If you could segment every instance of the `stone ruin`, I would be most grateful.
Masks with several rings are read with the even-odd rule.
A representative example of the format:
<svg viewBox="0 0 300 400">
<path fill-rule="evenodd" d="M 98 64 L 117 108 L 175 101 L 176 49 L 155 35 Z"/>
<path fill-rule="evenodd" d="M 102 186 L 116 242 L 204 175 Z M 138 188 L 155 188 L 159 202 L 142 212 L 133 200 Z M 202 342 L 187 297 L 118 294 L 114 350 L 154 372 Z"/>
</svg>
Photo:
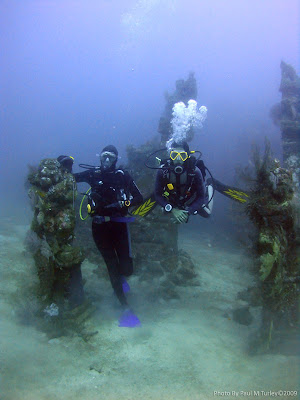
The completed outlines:
<svg viewBox="0 0 300 400">
<path fill-rule="evenodd" d="M 276 125 L 280 127 L 282 139 L 283 161 L 283 167 L 280 166 L 280 161 L 273 158 L 270 148 L 270 144 L 266 142 L 265 153 L 261 156 L 257 148 L 253 148 L 252 155 L 254 174 L 252 181 L 254 184 L 251 188 L 251 196 L 246 206 L 247 214 L 254 223 L 257 233 L 254 242 L 257 257 L 258 273 L 261 284 L 259 296 L 261 297 L 262 313 L 262 322 L 258 336 L 253 341 L 250 347 L 251 352 L 273 351 L 289 347 L 291 343 L 296 343 L 299 331 L 299 301 L 300 261 L 299 200 L 300 154 L 300 80 L 292 66 L 281 61 L 281 82 L 279 90 L 282 94 L 282 101 L 271 108 L 270 115 Z"/>
<path fill-rule="evenodd" d="M 280 127 L 282 138 L 282 145 L 284 166 L 288 168 L 292 173 L 295 184 L 299 192 L 300 188 L 299 184 L 300 182 L 300 79 L 297 75 L 293 67 L 282 61 L 280 66 L 281 68 L 281 82 L 279 90 L 282 94 L 282 98 L 281 102 L 273 106 L 270 112 L 271 117 L 274 123 Z"/>
</svg>

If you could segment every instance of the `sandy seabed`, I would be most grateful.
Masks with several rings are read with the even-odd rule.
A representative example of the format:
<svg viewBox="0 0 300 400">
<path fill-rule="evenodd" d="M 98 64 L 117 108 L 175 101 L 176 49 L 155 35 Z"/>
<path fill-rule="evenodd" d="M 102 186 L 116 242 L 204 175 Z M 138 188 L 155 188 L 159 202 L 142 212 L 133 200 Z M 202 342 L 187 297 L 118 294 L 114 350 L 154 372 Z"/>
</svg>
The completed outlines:
<svg viewBox="0 0 300 400">
<path fill-rule="evenodd" d="M 243 399 L 298 398 L 299 359 L 297 354 L 290 356 L 275 354 L 252 356 L 247 355 L 248 340 L 258 328 L 260 320 L 260 308 L 249 308 L 254 319 L 251 325 L 247 326 L 239 324 L 229 317 L 231 309 L 243 303 L 237 299 L 237 293 L 254 283 L 248 267 L 252 261 L 245 250 L 230 240 L 227 246 L 218 247 L 211 236 L 195 231 L 191 234 L 184 228 L 180 236 L 180 247 L 191 254 L 199 270 L 199 286 L 179 288 L 180 300 L 149 302 L 145 296 L 148 288 L 134 277 L 129 280 L 132 289 L 129 295 L 129 299 L 142 323 L 141 328 L 118 328 L 118 311 L 108 280 L 95 279 L 94 265 L 85 260 L 82 269 L 84 277 L 87 281 L 85 288 L 86 294 L 96 305 L 96 311 L 88 324 L 90 330 L 99 332 L 87 342 L 77 335 L 51 339 L 32 325 L 21 323 L 17 313 L 25 296 L 31 297 L 27 290 L 37 279 L 32 258 L 25 250 L 23 242 L 28 226 L 17 224 L 13 219 L 3 218 L 0 231 L 1 311 L 1 363 L 0 400 L 117 400 L 192 400 L 225 398 L 230 399 Z"/>
</svg>

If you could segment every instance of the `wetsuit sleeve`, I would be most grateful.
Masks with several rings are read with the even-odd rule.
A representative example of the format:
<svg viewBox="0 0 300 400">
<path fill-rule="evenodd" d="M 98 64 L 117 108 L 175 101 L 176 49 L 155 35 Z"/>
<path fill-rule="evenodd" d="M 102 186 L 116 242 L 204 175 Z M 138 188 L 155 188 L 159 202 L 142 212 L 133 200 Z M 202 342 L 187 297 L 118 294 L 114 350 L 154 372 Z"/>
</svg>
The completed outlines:
<svg viewBox="0 0 300 400">
<path fill-rule="evenodd" d="M 132 197 L 130 205 L 133 206 L 138 205 L 143 203 L 143 197 L 141 193 L 131 176 L 127 173 L 126 174 L 126 178 L 129 191 L 133 198 Z"/>
<path fill-rule="evenodd" d="M 192 215 L 193 213 L 201 208 L 205 201 L 205 187 L 203 178 L 201 172 L 197 167 L 195 170 L 195 185 L 196 197 L 194 201 L 192 202 L 188 208 L 188 212 Z"/>
<path fill-rule="evenodd" d="M 159 169 L 156 176 L 155 189 L 155 199 L 160 206 L 165 207 L 165 205 L 169 203 L 169 201 L 163 196 L 164 190 L 165 185 L 163 176 L 163 172 L 160 168 L 160 171 Z"/>
<path fill-rule="evenodd" d="M 92 176 L 91 171 L 87 170 L 79 173 L 74 173 L 73 175 L 77 183 L 78 182 L 85 182 L 91 185 L 92 180 Z"/>
</svg>

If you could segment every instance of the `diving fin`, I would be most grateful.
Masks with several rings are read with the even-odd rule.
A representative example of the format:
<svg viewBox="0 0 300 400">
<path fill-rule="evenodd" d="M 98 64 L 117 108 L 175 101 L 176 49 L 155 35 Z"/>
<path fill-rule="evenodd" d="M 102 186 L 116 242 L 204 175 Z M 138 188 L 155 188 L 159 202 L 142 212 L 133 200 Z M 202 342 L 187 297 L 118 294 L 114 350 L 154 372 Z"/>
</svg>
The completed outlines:
<svg viewBox="0 0 300 400">
<path fill-rule="evenodd" d="M 231 199 L 240 203 L 246 203 L 249 198 L 249 193 L 246 192 L 238 188 L 226 185 L 215 179 L 208 178 L 207 181 L 207 186 L 212 185 L 215 190 L 227 197 Z M 131 215 L 143 217 L 147 215 L 154 210 L 158 203 L 156 202 L 154 192 L 144 201 L 144 203 L 132 209 L 134 210 L 130 212 Z M 209 208 L 210 208 L 210 212 L 207 214 L 211 214 L 212 204 L 212 199 L 213 195 L 211 194 L 209 195 L 211 204 Z"/>
<path fill-rule="evenodd" d="M 124 310 L 118 322 L 119 322 L 119 327 L 125 327 L 132 328 L 136 327 L 141 326 L 141 323 L 139 319 L 133 312 L 133 311 L 128 308 Z"/>
<path fill-rule="evenodd" d="M 145 200 L 143 204 L 139 205 L 139 206 L 134 208 L 130 213 L 132 215 L 143 217 L 147 215 L 156 207 L 157 203 L 155 199 L 154 193 L 153 193 Z"/>
<path fill-rule="evenodd" d="M 215 179 L 208 179 L 207 182 L 208 184 L 212 184 L 215 190 L 227 197 L 231 199 L 240 203 L 245 203 L 248 201 L 249 197 L 249 193 L 246 192 L 238 188 L 227 185 L 226 185 Z"/>
</svg>

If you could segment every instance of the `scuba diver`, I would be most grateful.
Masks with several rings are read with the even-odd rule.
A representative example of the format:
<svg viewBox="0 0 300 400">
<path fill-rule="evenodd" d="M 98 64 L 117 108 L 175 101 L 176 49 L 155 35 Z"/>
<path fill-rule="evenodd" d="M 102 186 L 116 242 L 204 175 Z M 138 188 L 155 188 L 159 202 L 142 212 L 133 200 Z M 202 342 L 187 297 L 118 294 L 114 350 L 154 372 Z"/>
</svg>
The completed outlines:
<svg viewBox="0 0 300 400">
<path fill-rule="evenodd" d="M 92 223 L 92 233 L 95 244 L 102 255 L 106 264 L 112 286 L 117 297 L 122 306 L 124 312 L 119 322 L 119 326 L 125 326 L 130 327 L 139 325 L 140 321 L 129 308 L 125 294 L 130 289 L 128 284 L 125 279 L 133 273 L 133 262 L 131 254 L 131 247 L 128 223 L 135 219 L 132 217 L 127 217 L 129 206 L 134 206 L 143 202 L 143 197 L 129 173 L 120 168 L 115 167 L 118 160 L 118 152 L 115 146 L 109 145 L 104 147 L 100 155 L 100 167 L 95 167 L 84 164 L 79 165 L 88 170 L 74 174 L 76 182 L 87 182 L 91 187 L 88 197 L 88 213 L 93 218 Z"/>
<path fill-rule="evenodd" d="M 189 215 L 194 215 L 199 214 L 207 219 L 210 215 L 212 210 L 212 198 L 213 190 L 212 185 L 205 186 L 204 182 L 205 174 L 204 162 L 200 165 L 201 171 L 196 164 L 196 158 L 192 156 L 188 145 L 186 141 L 182 141 L 180 144 L 173 142 L 169 150 L 169 159 L 163 162 L 156 175 L 155 192 L 155 198 L 158 204 L 162 206 L 167 213 L 171 213 L 177 223 L 184 223 L 188 221 Z"/>
<path fill-rule="evenodd" d="M 145 162 L 146 167 L 152 169 L 157 170 L 155 189 L 153 193 L 147 197 L 144 203 L 136 207 L 131 210 L 131 215 L 141 217 L 145 217 L 154 210 L 157 205 L 162 206 L 165 212 L 173 216 L 176 223 L 184 223 L 188 221 L 190 215 L 199 215 L 205 218 L 209 218 L 212 212 L 213 206 L 213 198 L 216 191 L 232 200 L 243 204 L 247 202 L 250 194 L 238 188 L 224 184 L 214 178 L 211 173 L 200 158 L 202 154 L 200 151 L 190 151 L 189 147 L 186 141 L 181 141 L 177 144 L 174 140 L 168 148 L 169 158 L 163 160 L 156 156 L 155 160 L 159 162 L 159 166 L 154 166 L 149 164 L 149 160 L 157 153 L 167 150 L 166 148 L 160 149 L 153 152 L 148 156 Z M 210 176 L 205 181 L 207 172 Z"/>
</svg>

